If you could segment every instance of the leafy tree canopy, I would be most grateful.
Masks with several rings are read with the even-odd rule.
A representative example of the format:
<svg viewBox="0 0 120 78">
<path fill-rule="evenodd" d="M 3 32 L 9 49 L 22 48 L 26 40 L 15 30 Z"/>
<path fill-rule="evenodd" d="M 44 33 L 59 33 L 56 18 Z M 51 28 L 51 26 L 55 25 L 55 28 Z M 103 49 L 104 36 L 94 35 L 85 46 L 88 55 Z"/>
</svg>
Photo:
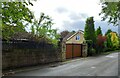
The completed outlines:
<svg viewBox="0 0 120 78">
<path fill-rule="evenodd" d="M 106 35 L 107 35 L 113 31 L 110 29 L 109 28 L 105 34 Z"/>
<path fill-rule="evenodd" d="M 113 46 L 113 47 L 118 48 L 119 44 L 119 39 L 116 33 L 115 32 L 111 32 L 110 35 L 111 35 L 111 39 Z"/>
<path fill-rule="evenodd" d="M 94 22 L 93 17 L 88 17 L 90 18 L 87 18 L 85 26 L 84 35 L 85 39 L 88 40 L 92 40 L 93 44 L 95 44 L 96 40 L 95 30 L 94 26 Z"/>
<path fill-rule="evenodd" d="M 118 48 L 119 46 L 119 38 L 116 32 L 111 32 L 106 35 L 107 37 L 107 47 L 110 48 Z"/>
<path fill-rule="evenodd" d="M 35 38 L 36 36 L 36 40 L 37 38 L 39 42 L 40 40 L 38 39 L 43 39 L 41 38 L 49 40 L 48 39 L 50 40 L 47 42 L 52 41 L 52 43 L 56 45 L 58 41 L 60 36 L 57 32 L 57 29 L 53 29 L 51 28 L 54 23 L 52 21 L 51 17 L 48 17 L 50 16 L 43 14 L 45 13 L 41 13 L 39 20 L 36 20 L 35 17 L 31 27 L 31 33 Z"/>
<path fill-rule="evenodd" d="M 2 35 L 4 39 L 9 39 L 11 35 L 12 36 L 15 32 L 21 31 L 25 31 L 25 26 L 27 23 L 31 23 L 33 18 L 33 14 L 32 13 L 27 6 L 30 5 L 34 6 L 33 5 L 31 2 L 1 2 L 2 10 L 1 14 L 0 12 L 0 16 L 2 19 Z"/>
<path fill-rule="evenodd" d="M 96 40 L 95 30 L 94 26 L 94 22 L 93 17 L 88 17 L 90 18 L 87 18 L 84 31 L 84 37 L 88 45 L 88 55 L 91 55 L 96 53 L 96 50 L 93 48 L 95 48 Z"/>
<path fill-rule="evenodd" d="M 107 39 L 106 43 L 108 48 L 112 48 L 113 46 L 111 39 L 111 34 L 110 33 L 106 35 Z"/>
<path fill-rule="evenodd" d="M 103 2 L 102 5 L 102 12 L 99 14 L 102 15 L 103 13 L 104 17 L 103 15 L 102 20 L 107 20 L 107 18 L 109 23 L 113 23 L 114 25 L 118 25 L 118 21 L 120 20 L 120 1 L 118 2 Z"/>
<path fill-rule="evenodd" d="M 100 25 L 98 29 L 97 27 L 96 34 L 97 35 L 95 36 L 102 35 L 102 31 Z"/>
</svg>

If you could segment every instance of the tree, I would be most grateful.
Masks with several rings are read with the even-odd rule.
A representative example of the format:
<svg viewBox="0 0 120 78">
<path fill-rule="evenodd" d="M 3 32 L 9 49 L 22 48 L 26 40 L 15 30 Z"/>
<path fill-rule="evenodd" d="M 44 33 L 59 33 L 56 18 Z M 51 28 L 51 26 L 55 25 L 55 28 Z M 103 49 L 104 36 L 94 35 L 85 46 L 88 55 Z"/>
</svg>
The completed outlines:
<svg viewBox="0 0 120 78">
<path fill-rule="evenodd" d="M 113 47 L 114 48 L 118 48 L 119 44 L 119 36 L 118 38 L 117 33 L 113 32 L 111 32 L 110 35 L 111 35 L 111 39 Z"/>
<path fill-rule="evenodd" d="M 94 46 L 96 42 L 96 37 L 95 33 L 94 22 L 93 17 L 89 17 L 91 18 L 87 18 L 85 26 L 85 27 L 84 31 L 85 29 L 84 34 L 85 40 L 92 40 Z"/>
<path fill-rule="evenodd" d="M 57 34 L 57 29 L 53 29 L 51 28 L 54 23 L 52 21 L 51 17 L 48 17 L 50 16 L 43 14 L 45 13 L 41 13 L 39 20 L 36 20 L 35 17 L 31 27 L 31 33 L 33 36 L 34 37 L 39 40 L 38 41 L 42 40 L 40 39 L 45 39 L 43 40 L 48 39 L 45 41 L 49 42 L 51 42 L 56 45 L 57 45 L 57 43 L 59 39 L 59 34 Z"/>
<path fill-rule="evenodd" d="M 69 31 L 68 30 L 64 30 L 66 31 L 63 31 L 60 33 L 61 37 L 62 38 L 66 37 L 68 35 Z"/>
<path fill-rule="evenodd" d="M 119 38 L 119 47 L 118 47 L 120 51 L 120 36 Z"/>
<path fill-rule="evenodd" d="M 2 17 L 2 34 L 4 39 L 8 39 L 17 31 L 18 33 L 18 31 L 22 32 L 20 31 L 25 31 L 25 25 L 27 25 L 27 24 L 32 22 L 33 16 L 32 12 L 31 12 L 27 6 L 30 5 L 34 6 L 33 5 L 31 2 L 1 2 L 2 10 L 1 14 L 0 15 L 1 19 Z"/>
<path fill-rule="evenodd" d="M 102 15 L 103 13 L 104 17 L 103 15 L 102 20 L 110 19 L 108 21 L 109 23 L 113 23 L 114 25 L 118 25 L 118 21 L 120 20 L 120 1 L 118 2 L 103 2 L 102 5 L 102 12 L 99 14 Z"/>
<path fill-rule="evenodd" d="M 94 47 L 95 49 L 96 39 L 95 30 L 94 26 L 94 22 L 93 17 L 88 17 L 90 18 L 87 18 L 84 31 L 84 37 L 88 45 L 88 55 L 92 55 L 92 54 L 91 50 L 92 52 Z M 95 52 L 95 51 L 94 50 L 94 52 Z"/>
<path fill-rule="evenodd" d="M 97 48 L 97 52 L 99 53 L 102 52 L 105 47 L 105 45 L 104 45 L 106 40 L 107 40 L 106 36 L 102 36 L 100 33 L 97 37 L 97 44 L 96 42 L 97 46 L 96 44 Z"/>
<path fill-rule="evenodd" d="M 96 34 L 97 35 L 95 36 L 102 35 L 102 31 L 100 25 L 98 29 L 97 27 Z"/>
<path fill-rule="evenodd" d="M 108 50 L 114 50 L 118 48 L 119 48 L 119 38 L 116 32 L 111 32 L 105 36 L 107 36 L 107 42 L 106 43 Z"/>
<path fill-rule="evenodd" d="M 107 39 L 106 44 L 108 49 L 112 49 L 113 47 L 113 45 L 111 39 L 111 34 L 110 33 L 106 35 L 107 37 Z"/>
<path fill-rule="evenodd" d="M 105 34 L 106 35 L 107 35 L 113 31 L 110 29 L 109 28 Z"/>
</svg>

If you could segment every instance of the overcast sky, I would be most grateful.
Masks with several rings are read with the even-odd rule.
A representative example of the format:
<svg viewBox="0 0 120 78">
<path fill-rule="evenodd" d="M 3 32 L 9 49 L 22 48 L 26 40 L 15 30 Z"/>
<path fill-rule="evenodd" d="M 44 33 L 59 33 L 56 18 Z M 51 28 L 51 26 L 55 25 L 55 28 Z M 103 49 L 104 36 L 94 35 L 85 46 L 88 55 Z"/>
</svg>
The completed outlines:
<svg viewBox="0 0 120 78">
<path fill-rule="evenodd" d="M 80 30 L 84 30 L 85 24 L 86 19 L 89 17 L 93 16 L 94 18 L 95 23 L 93 24 L 95 24 L 95 28 L 99 27 L 97 26 L 101 26 L 101 27 L 103 31 L 104 34 L 109 28 L 112 29 L 112 30 L 117 32 L 118 30 L 118 28 L 114 26 L 110 25 L 108 25 L 108 23 L 104 21 L 101 21 L 101 16 L 99 16 L 99 14 L 101 11 L 101 6 L 99 0 L 38 0 L 37 2 L 33 2 L 34 6 L 29 7 L 34 13 L 36 18 L 38 19 L 40 17 L 40 13 L 43 12 L 47 15 L 50 15 L 48 16 L 52 17 L 54 23 L 53 28 L 57 28 L 59 31 L 60 32 L 64 30 L 70 30 L 68 31 L 76 30 L 74 31 Z"/>
</svg>

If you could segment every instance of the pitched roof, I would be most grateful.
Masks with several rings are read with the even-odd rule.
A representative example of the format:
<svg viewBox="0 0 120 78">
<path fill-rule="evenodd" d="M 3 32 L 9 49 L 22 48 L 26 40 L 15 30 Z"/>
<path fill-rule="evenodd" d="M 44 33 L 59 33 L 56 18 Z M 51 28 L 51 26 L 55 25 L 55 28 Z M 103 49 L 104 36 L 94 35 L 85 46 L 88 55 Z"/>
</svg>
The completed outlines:
<svg viewBox="0 0 120 78">
<path fill-rule="evenodd" d="M 81 32 L 84 34 L 84 31 L 80 30 L 76 32 L 70 32 L 64 39 L 63 37 L 63 41 L 65 41 L 71 38 L 78 33 Z"/>
<path fill-rule="evenodd" d="M 63 41 L 65 41 L 76 32 L 70 32 L 70 34 L 69 32 L 67 36 L 63 38 Z"/>
</svg>

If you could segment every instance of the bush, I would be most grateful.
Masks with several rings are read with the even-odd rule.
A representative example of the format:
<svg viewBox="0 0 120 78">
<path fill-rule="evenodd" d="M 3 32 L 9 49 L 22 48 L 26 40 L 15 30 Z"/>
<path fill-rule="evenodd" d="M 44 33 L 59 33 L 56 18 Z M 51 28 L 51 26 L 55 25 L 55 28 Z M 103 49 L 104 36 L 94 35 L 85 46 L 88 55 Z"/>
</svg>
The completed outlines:
<svg viewBox="0 0 120 78">
<path fill-rule="evenodd" d="M 116 48 L 105 48 L 104 50 L 105 52 L 112 51 L 116 50 Z"/>
<path fill-rule="evenodd" d="M 118 50 L 120 50 L 120 44 L 118 47 Z"/>
<path fill-rule="evenodd" d="M 96 54 L 96 50 L 93 48 L 89 48 L 89 52 L 88 50 L 89 53 L 87 54 L 91 56 Z"/>
<path fill-rule="evenodd" d="M 92 55 L 95 55 L 96 53 L 96 51 L 93 47 L 91 50 Z"/>
</svg>

